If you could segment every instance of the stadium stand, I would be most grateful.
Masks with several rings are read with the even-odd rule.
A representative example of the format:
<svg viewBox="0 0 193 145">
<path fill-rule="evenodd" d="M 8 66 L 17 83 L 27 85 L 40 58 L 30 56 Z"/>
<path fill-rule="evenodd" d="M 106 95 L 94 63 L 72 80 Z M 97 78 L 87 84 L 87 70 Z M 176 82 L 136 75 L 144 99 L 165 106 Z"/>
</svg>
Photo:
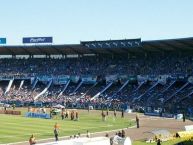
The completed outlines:
<svg viewBox="0 0 193 145">
<path fill-rule="evenodd" d="M 84 42 L 74 45 L 51 45 L 29 46 L 0 46 L 0 102 L 19 105 L 17 106 L 40 105 L 44 105 L 61 104 L 70 107 L 86 108 L 91 105 L 95 108 L 107 108 L 126 109 L 126 106 L 138 110 L 142 109 L 143 111 L 150 112 L 161 111 L 158 113 L 177 113 L 185 109 L 188 115 L 193 115 L 192 109 L 193 79 L 192 80 L 193 72 L 193 38 L 185 38 L 181 39 L 159 40 L 141 42 L 141 39 L 123 40 L 94 41 L 88 42 Z M 5 58 L 8 54 L 12 58 Z"/>
</svg>

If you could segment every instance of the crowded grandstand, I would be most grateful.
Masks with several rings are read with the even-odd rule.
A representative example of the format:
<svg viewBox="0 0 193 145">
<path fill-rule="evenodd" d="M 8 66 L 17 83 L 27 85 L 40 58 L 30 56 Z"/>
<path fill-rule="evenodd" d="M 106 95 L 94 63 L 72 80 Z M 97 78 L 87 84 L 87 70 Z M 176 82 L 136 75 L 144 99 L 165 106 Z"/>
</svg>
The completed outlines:
<svg viewBox="0 0 193 145">
<path fill-rule="evenodd" d="M 193 70 L 192 72 L 193 64 L 193 38 L 185 38 L 181 39 L 160 40 L 148 41 L 141 41 L 141 39 L 134 39 L 98 41 L 86 41 L 79 44 L 67 45 L 34 45 L 12 46 L 0 46 L 0 52 L 1 56 L 0 63 L 0 102 L 8 104 L 14 104 L 17 106 L 51 106 L 55 104 L 60 104 L 70 108 L 87 108 L 91 106 L 96 109 L 109 108 L 120 110 L 129 108 L 135 110 L 148 113 L 152 113 L 162 115 L 172 114 L 186 112 L 187 115 L 192 116 L 193 110 L 193 101 L 192 97 L 193 91 Z"/>
</svg>

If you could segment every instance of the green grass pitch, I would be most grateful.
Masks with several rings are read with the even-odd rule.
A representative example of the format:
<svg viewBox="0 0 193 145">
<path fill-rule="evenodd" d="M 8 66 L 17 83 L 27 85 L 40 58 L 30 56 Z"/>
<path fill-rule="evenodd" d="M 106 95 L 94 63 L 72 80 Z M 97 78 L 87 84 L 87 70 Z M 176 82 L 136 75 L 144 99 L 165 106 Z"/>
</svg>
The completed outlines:
<svg viewBox="0 0 193 145">
<path fill-rule="evenodd" d="M 18 107 L 18 110 L 22 110 L 22 115 L 20 116 L 4 115 L 0 114 L 0 144 L 28 141 L 29 137 L 33 134 L 34 134 L 37 140 L 42 139 L 50 138 L 54 138 L 53 132 L 54 126 L 56 122 L 60 125 L 59 134 L 60 137 L 65 136 L 69 136 L 80 133 L 84 135 L 88 129 L 90 131 L 88 132 L 93 132 L 108 131 L 116 129 L 120 129 L 135 125 L 135 121 L 131 121 L 129 117 L 125 115 L 125 118 L 121 118 L 119 113 L 117 118 L 115 119 L 114 119 L 112 111 L 108 117 L 106 122 L 103 122 L 101 116 L 101 111 L 90 111 L 90 113 L 84 110 L 79 110 L 79 114 L 80 120 L 78 121 L 72 121 L 69 119 L 61 120 L 60 116 L 56 117 L 58 118 L 50 119 L 25 118 L 23 114 L 28 110 L 26 109 L 19 109 Z M 163 142 L 162 145 L 175 145 L 180 142 L 184 140 L 182 139 L 177 139 L 171 141 Z M 135 141 L 134 140 L 133 145 L 156 145 L 156 143 L 146 143 L 143 141 Z M 192 145 L 192 142 L 188 142 L 184 144 L 187 145 Z"/>
<path fill-rule="evenodd" d="M 59 118 L 51 119 L 47 119 L 27 118 L 23 116 L 25 115 L 20 116 L 2 115 L 0 115 L 0 144 L 7 143 L 19 142 L 24 141 L 28 141 L 29 137 L 33 133 L 38 141 L 38 139 L 52 138 L 54 137 L 53 133 L 54 125 L 57 121 L 60 127 L 59 132 L 59 136 L 68 136 L 80 133 L 82 134 L 89 130 L 89 132 L 95 132 L 111 130 L 124 128 L 136 124 L 127 118 L 129 117 L 121 118 L 120 115 L 115 119 L 114 119 L 112 112 L 104 123 L 101 118 L 101 111 L 92 111 L 89 113 L 86 111 L 79 111 L 79 117 L 80 117 L 79 121 L 72 121 L 69 119 L 61 120 L 60 116 L 57 117 Z M 23 109 L 22 114 L 25 112 Z"/>
</svg>

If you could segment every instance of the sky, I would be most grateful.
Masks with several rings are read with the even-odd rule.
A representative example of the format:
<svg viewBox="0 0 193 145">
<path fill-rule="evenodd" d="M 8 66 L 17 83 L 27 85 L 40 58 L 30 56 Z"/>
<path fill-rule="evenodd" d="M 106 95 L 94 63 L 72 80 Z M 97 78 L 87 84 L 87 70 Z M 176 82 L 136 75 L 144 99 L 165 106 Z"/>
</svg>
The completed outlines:
<svg viewBox="0 0 193 145">
<path fill-rule="evenodd" d="M 22 37 L 36 37 L 53 36 L 53 44 L 78 44 L 82 41 L 126 39 L 140 38 L 143 40 L 148 40 L 167 39 L 178 38 L 193 37 L 193 0 L 0 0 L 0 38 L 7 37 L 7 45 L 22 45 Z"/>
</svg>

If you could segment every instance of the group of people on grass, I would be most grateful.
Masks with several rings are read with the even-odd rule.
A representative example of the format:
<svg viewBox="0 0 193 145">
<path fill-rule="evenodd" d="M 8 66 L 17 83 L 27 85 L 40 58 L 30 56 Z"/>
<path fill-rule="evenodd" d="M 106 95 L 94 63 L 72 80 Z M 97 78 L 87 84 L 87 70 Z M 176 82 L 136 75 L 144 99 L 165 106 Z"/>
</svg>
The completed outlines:
<svg viewBox="0 0 193 145">
<path fill-rule="evenodd" d="M 108 110 L 107 108 L 106 113 L 105 115 L 104 111 L 103 109 L 101 115 L 102 117 L 102 121 L 106 121 L 106 118 L 109 114 L 109 108 Z M 117 116 L 117 112 L 115 108 L 113 112 L 114 120 Z M 124 118 L 124 110 L 122 110 L 121 113 L 121 118 Z"/>
</svg>

